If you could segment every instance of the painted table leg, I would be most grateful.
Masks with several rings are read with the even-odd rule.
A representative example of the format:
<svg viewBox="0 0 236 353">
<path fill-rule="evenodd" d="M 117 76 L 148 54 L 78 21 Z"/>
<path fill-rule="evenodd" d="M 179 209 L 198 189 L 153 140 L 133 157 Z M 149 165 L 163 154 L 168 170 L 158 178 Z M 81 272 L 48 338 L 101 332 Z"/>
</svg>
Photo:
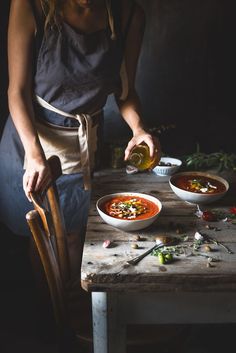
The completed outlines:
<svg viewBox="0 0 236 353">
<path fill-rule="evenodd" d="M 126 353 L 126 327 L 125 323 L 122 323 L 119 317 L 117 295 L 114 293 L 97 292 L 93 292 L 92 295 L 93 324 L 94 353 Z"/>
<path fill-rule="evenodd" d="M 93 326 L 93 339 L 94 353 L 108 353 L 108 349 L 107 326 L 107 294 L 104 292 L 92 292 L 92 304 Z"/>
</svg>

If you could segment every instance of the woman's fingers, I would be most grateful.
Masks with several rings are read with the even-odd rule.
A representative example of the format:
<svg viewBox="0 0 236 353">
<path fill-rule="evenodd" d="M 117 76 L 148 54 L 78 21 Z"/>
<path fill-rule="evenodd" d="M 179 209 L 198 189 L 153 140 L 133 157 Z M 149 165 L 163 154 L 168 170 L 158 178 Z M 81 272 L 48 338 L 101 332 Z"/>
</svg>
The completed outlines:
<svg viewBox="0 0 236 353">
<path fill-rule="evenodd" d="M 136 144 L 134 140 L 134 138 L 132 138 L 129 142 L 125 150 L 125 155 L 124 160 L 126 161 L 128 158 L 132 149 Z"/>
<path fill-rule="evenodd" d="M 37 172 L 36 172 L 31 175 L 29 175 L 27 182 L 27 188 L 29 192 L 33 191 L 35 188 L 37 181 L 39 173 Z"/>
<path fill-rule="evenodd" d="M 158 138 L 149 134 L 146 134 L 143 139 L 143 143 L 144 142 L 148 145 L 150 154 L 151 159 L 152 158 L 156 155 L 161 155 L 161 146 Z"/>
<path fill-rule="evenodd" d="M 39 192 L 44 193 L 48 188 L 51 184 L 52 180 L 51 176 L 49 173 L 46 177 L 45 175 L 45 178 L 40 181 L 39 186 L 37 190 L 37 191 L 41 191 Z"/>
<path fill-rule="evenodd" d="M 37 181 L 38 173 L 39 172 L 35 172 L 29 173 L 26 171 L 23 177 L 23 188 L 26 195 L 29 201 L 31 201 L 30 194 L 34 189 Z"/>
<path fill-rule="evenodd" d="M 152 137 L 151 141 L 148 141 L 146 142 L 149 147 L 150 153 L 150 157 L 152 158 L 157 155 L 160 156 L 161 154 L 161 146 L 159 141 L 156 137 Z"/>
<path fill-rule="evenodd" d="M 149 149 L 149 153 L 151 158 L 155 155 L 154 154 L 156 148 L 153 137 L 150 135 L 146 135 L 144 139 L 144 142 L 148 145 Z"/>
<path fill-rule="evenodd" d="M 48 166 L 44 166 L 37 171 L 28 171 L 27 169 L 23 177 L 23 188 L 26 195 L 29 201 L 31 201 L 30 194 L 30 193 L 34 191 L 38 191 L 42 192 L 45 191 L 50 184 L 51 182 L 51 174 L 49 169 Z"/>
<path fill-rule="evenodd" d="M 45 168 L 42 173 L 39 174 L 37 180 L 37 182 L 35 186 L 35 191 L 41 190 L 39 191 L 44 191 L 47 185 L 48 186 L 51 181 L 51 174 L 49 170 L 49 168 Z"/>
<path fill-rule="evenodd" d="M 161 148 L 160 145 L 159 140 L 155 137 L 151 135 L 148 133 L 142 133 L 144 134 L 137 135 L 132 138 L 129 142 L 125 151 L 125 158 L 123 159 L 127 160 L 133 147 L 142 143 L 146 143 L 149 148 L 150 153 L 150 157 L 153 158 L 156 154 L 160 155 Z"/>
</svg>

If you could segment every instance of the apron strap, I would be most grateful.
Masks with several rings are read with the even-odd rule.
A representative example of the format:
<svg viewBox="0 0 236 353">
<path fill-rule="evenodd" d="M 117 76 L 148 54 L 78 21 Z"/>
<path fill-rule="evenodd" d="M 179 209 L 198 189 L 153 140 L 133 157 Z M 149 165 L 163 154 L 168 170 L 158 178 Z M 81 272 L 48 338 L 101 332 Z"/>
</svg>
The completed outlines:
<svg viewBox="0 0 236 353">
<path fill-rule="evenodd" d="M 126 42 L 126 41 L 128 34 L 130 26 L 132 22 L 133 17 L 136 9 L 136 2 L 133 0 L 130 8 L 129 15 L 125 28 L 123 37 L 125 42 Z"/>
<path fill-rule="evenodd" d="M 106 0 L 106 5 L 108 17 L 108 20 L 111 32 L 111 39 L 114 40 L 116 39 L 115 26 L 113 14 L 112 9 L 111 0 Z"/>
</svg>

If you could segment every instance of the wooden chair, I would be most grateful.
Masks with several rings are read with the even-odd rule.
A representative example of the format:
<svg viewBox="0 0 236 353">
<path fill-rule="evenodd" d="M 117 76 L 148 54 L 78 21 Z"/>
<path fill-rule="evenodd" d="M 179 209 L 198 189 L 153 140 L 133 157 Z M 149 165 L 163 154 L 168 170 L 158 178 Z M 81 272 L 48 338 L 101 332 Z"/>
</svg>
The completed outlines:
<svg viewBox="0 0 236 353">
<path fill-rule="evenodd" d="M 58 177 L 62 174 L 60 161 L 57 156 L 53 156 L 48 161 L 52 175 L 52 182 L 44 195 L 37 193 L 31 193 L 34 210 L 30 211 L 25 215 L 29 226 L 44 269 L 53 307 L 54 314 L 59 338 L 59 351 L 63 353 L 74 352 L 74 350 L 69 348 L 69 341 L 75 341 L 78 353 L 85 352 L 92 353 L 92 318 L 90 301 L 90 297 L 85 291 L 81 290 L 79 277 L 72 279 L 70 273 L 66 233 L 57 190 L 55 182 Z M 155 327 L 146 329 L 139 325 L 139 328 L 131 329 L 127 340 L 128 348 L 128 352 L 142 352 L 146 350 L 145 346 L 149 344 L 159 343 L 164 338 L 158 337 Z M 166 332 L 164 328 L 158 328 L 162 336 L 167 334 L 171 339 L 171 332 Z"/>
<path fill-rule="evenodd" d="M 70 273 L 66 233 L 63 216 L 60 207 L 59 199 L 55 181 L 62 174 L 60 161 L 57 156 L 53 156 L 48 161 L 51 170 L 52 178 L 52 182 L 44 195 L 37 193 L 32 193 L 31 196 L 34 209 L 26 214 L 26 218 L 42 263 L 44 270 L 52 302 L 53 308 L 59 340 L 59 345 L 60 351 L 64 351 L 62 347 L 66 346 L 65 351 L 68 351 L 68 332 L 70 338 L 76 337 L 79 343 L 87 348 L 91 351 L 92 343 L 92 330 L 91 315 L 89 295 L 81 290 L 79 276 L 78 279 L 72 279 Z"/>
</svg>

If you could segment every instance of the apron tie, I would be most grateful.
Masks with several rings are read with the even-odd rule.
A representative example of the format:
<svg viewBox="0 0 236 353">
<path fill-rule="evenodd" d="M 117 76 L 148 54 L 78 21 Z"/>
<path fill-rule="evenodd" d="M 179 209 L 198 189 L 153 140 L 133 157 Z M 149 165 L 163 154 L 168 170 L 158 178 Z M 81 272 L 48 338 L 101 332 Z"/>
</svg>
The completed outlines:
<svg viewBox="0 0 236 353">
<path fill-rule="evenodd" d="M 50 104 L 40 97 L 36 95 L 36 100 L 39 104 L 41 106 L 47 109 L 63 116 L 75 119 L 79 122 L 78 133 L 78 140 L 80 151 L 81 168 L 83 173 L 84 185 L 84 189 L 87 190 L 91 189 L 91 180 L 90 155 L 90 151 L 89 144 L 91 139 L 92 121 L 92 117 L 96 115 L 102 111 L 100 110 L 92 114 L 76 114 L 74 115 L 60 110 L 60 109 L 56 108 Z"/>
<path fill-rule="evenodd" d="M 80 148 L 80 153 L 81 163 L 84 181 L 84 186 L 85 190 L 91 189 L 91 178 L 90 163 L 89 148 L 89 144 L 91 131 L 92 121 L 91 117 L 87 114 L 83 114 L 79 115 L 76 114 L 75 116 L 79 123 L 80 124 L 78 130 L 78 137 Z"/>
</svg>

